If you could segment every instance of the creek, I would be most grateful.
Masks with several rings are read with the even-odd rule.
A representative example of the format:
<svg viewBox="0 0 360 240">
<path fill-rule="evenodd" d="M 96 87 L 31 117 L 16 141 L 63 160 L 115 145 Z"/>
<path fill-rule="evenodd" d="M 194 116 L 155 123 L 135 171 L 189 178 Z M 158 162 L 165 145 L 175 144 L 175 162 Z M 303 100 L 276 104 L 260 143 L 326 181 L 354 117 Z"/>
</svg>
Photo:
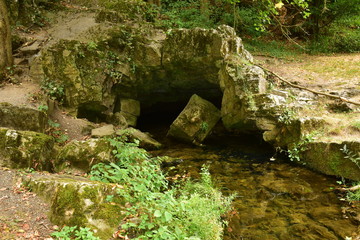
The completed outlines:
<svg viewBox="0 0 360 240">
<path fill-rule="evenodd" d="M 168 156 L 183 160 L 180 164 L 167 169 L 170 176 L 181 176 L 186 175 L 198 179 L 201 167 L 207 164 L 217 186 L 221 188 L 224 194 L 238 194 L 233 203 L 234 209 L 230 214 L 229 221 L 223 240 L 247 239 L 264 240 L 317 239 L 321 240 L 344 239 L 355 235 L 358 230 L 358 224 L 346 216 L 344 208 L 350 207 L 348 203 L 340 200 L 334 190 L 338 185 L 335 178 L 329 177 L 313 171 L 275 155 L 275 160 L 270 160 L 274 155 L 274 150 L 255 136 L 219 136 L 208 139 L 205 143 L 205 147 L 197 147 L 174 142 L 170 139 L 162 138 L 166 148 L 151 153 L 155 155 Z M 165 130 L 156 129 L 157 136 L 164 136 Z M 154 129 L 146 129 L 153 133 Z"/>
</svg>

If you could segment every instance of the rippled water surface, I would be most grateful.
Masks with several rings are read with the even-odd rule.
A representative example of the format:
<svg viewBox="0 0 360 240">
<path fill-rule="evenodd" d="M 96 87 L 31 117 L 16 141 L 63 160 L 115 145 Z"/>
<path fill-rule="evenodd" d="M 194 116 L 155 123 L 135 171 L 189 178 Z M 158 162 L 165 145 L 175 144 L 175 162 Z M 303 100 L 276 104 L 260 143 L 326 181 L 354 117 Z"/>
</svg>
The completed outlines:
<svg viewBox="0 0 360 240">
<path fill-rule="evenodd" d="M 301 166 L 289 163 L 283 160 L 269 161 L 274 154 L 268 146 L 248 137 L 238 138 L 224 137 L 208 142 L 206 147 L 202 148 L 183 145 L 177 145 L 154 153 L 183 159 L 184 161 L 173 169 L 169 174 L 187 174 L 197 178 L 202 164 L 209 165 L 212 176 L 225 193 L 237 193 L 237 197 L 234 202 L 235 211 L 232 212 L 226 234 L 224 239 L 228 240 L 239 239 L 280 240 L 301 239 L 324 239 L 328 240 L 337 239 L 344 239 L 355 235 L 359 225 L 347 218 L 343 210 L 346 203 L 340 201 L 333 190 L 336 186 L 336 179 L 316 173 Z"/>
</svg>

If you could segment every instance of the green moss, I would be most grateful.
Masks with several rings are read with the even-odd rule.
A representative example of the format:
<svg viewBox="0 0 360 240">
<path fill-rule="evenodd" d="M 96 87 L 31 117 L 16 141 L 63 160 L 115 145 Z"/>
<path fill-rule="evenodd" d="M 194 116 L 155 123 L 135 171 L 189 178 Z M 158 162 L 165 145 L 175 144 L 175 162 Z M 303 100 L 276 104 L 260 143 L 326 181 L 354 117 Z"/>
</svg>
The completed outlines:
<svg viewBox="0 0 360 240">
<path fill-rule="evenodd" d="M 80 226 L 84 226 L 87 222 L 86 218 L 83 213 L 83 207 L 81 204 L 81 199 L 79 198 L 78 191 L 72 184 L 67 184 L 63 187 L 59 187 L 54 200 L 51 207 L 51 221 L 57 224 L 63 224 L 64 222 L 69 225 L 76 226 L 74 225 Z"/>
<path fill-rule="evenodd" d="M 101 203 L 97 208 L 97 209 L 94 214 L 94 218 L 97 219 L 106 219 L 108 225 L 109 223 L 110 227 L 114 227 L 118 226 L 121 221 L 122 216 L 121 213 L 123 209 L 119 204 L 107 203 Z"/>
</svg>

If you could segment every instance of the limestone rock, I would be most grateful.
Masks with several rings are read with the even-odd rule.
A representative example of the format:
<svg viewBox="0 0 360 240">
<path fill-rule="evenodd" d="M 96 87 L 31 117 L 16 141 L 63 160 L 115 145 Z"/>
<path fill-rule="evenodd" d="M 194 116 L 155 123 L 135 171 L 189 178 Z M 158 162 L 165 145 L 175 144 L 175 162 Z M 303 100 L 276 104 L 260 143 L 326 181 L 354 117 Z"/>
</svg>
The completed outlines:
<svg viewBox="0 0 360 240">
<path fill-rule="evenodd" d="M 45 132 L 46 127 L 48 119 L 45 113 L 35 109 L 31 108 L 14 106 L 14 105 L 7 103 L 0 103 L 0 127 L 5 127 L 20 130 L 40 132 L 42 133 Z"/>
<path fill-rule="evenodd" d="M 31 174 L 23 177 L 23 183 L 27 186 L 34 192 L 49 202 L 51 207 L 50 218 L 51 222 L 60 226 L 66 225 L 71 226 L 80 226 L 95 229 L 96 235 L 103 239 L 110 239 L 114 231 L 116 231 L 119 224 L 121 222 L 124 203 L 122 198 L 117 193 L 117 187 L 113 184 L 108 184 L 89 180 L 85 178 L 65 175 L 49 175 Z M 107 195 L 114 195 L 113 202 L 106 201 Z"/>
<path fill-rule="evenodd" d="M 203 99 L 196 95 L 193 95 L 184 109 L 173 123 L 172 123 L 168 132 L 168 136 L 169 136 L 188 142 L 197 144 L 202 142 L 208 135 L 212 129 L 216 124 L 220 118 L 220 111 L 211 103 Z"/>
<path fill-rule="evenodd" d="M 91 136 L 94 137 L 99 138 L 103 137 L 110 136 L 114 135 L 115 131 L 114 126 L 111 124 L 110 124 L 97 128 L 91 130 Z"/>
<path fill-rule="evenodd" d="M 140 102 L 136 100 L 132 99 L 121 99 L 120 102 L 121 107 L 121 111 L 132 115 L 137 117 L 140 116 Z"/>
<path fill-rule="evenodd" d="M 107 121 L 111 123 L 117 127 L 118 128 L 122 129 L 126 129 L 128 127 L 128 123 L 126 118 L 119 112 L 114 113 L 116 114 L 109 114 L 107 118 Z"/>
<path fill-rule="evenodd" d="M 13 130 L 5 128 L 0 128 L 0 165 L 12 168 L 32 168 L 38 170 L 51 171 L 53 168 L 52 160 L 53 158 L 53 153 L 54 139 L 50 136 L 40 133 L 29 131 L 21 131 Z"/>
<path fill-rule="evenodd" d="M 360 142 L 326 142 L 316 141 L 308 144 L 307 149 L 302 155 L 302 160 L 311 168 L 328 175 L 342 176 L 342 177 L 358 181 L 360 180 L 360 165 L 359 161 L 353 161 L 341 150 L 345 145 L 353 154 L 357 154 L 357 156 L 360 156 Z"/>
<path fill-rule="evenodd" d="M 92 166 L 98 163 L 103 162 L 108 162 L 113 160 L 113 157 L 111 153 L 112 148 L 108 140 L 102 139 L 87 139 L 89 140 L 80 141 L 74 140 L 65 145 L 63 148 L 59 150 L 58 156 L 55 162 L 55 170 L 58 172 L 62 171 L 71 172 L 89 172 Z"/>
<path fill-rule="evenodd" d="M 272 129 L 270 128 L 263 133 L 263 139 L 267 142 L 271 143 L 278 147 L 286 147 L 299 142 L 302 137 L 315 131 L 321 130 L 325 126 L 325 122 L 322 118 L 312 117 L 314 118 L 307 117 L 305 118 L 299 118 L 292 120 L 290 124 L 274 124 Z"/>
<path fill-rule="evenodd" d="M 157 141 L 147 134 L 140 131 L 140 130 L 133 128 L 131 128 L 131 127 L 126 129 L 117 131 L 116 134 L 120 136 L 125 136 L 130 139 L 129 140 L 133 141 L 135 139 L 139 140 L 139 147 L 143 148 L 147 150 L 153 150 L 158 149 L 162 147 L 162 144 Z"/>
<path fill-rule="evenodd" d="M 124 118 L 129 126 L 135 127 L 137 124 L 137 117 L 129 113 L 125 112 L 121 112 L 123 111 L 120 112 L 115 114 L 119 114 L 122 118 Z"/>
</svg>

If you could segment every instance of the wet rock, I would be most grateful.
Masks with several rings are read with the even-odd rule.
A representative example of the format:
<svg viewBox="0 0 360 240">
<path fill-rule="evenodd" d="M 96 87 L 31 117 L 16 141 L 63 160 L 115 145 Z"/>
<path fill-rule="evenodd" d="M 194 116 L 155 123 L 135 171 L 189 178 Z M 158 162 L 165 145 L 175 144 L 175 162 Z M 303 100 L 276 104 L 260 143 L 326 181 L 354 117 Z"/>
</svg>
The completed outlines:
<svg viewBox="0 0 360 240">
<path fill-rule="evenodd" d="M 29 131 L 21 131 L 13 130 L 5 128 L 0 128 L 0 165 L 5 166 L 11 168 L 32 168 L 38 170 L 50 171 L 54 168 L 52 162 L 54 151 L 53 152 L 54 141 L 53 137 L 40 133 Z"/>
<path fill-rule="evenodd" d="M 19 130 L 32 131 L 44 133 L 46 128 L 48 119 L 45 113 L 35 109 L 31 108 L 15 106 L 11 104 L 7 103 L 0 103 L 0 127 L 5 127 L 14 129 Z"/>
<path fill-rule="evenodd" d="M 147 150 L 153 150 L 158 149 L 162 147 L 162 144 L 157 141 L 147 134 L 140 131 L 140 130 L 133 128 L 130 127 L 130 128 L 125 129 L 116 131 L 116 134 L 120 136 L 126 136 L 128 139 L 129 140 L 133 142 L 135 139 L 139 141 L 139 147 L 143 148 Z"/>
<path fill-rule="evenodd" d="M 327 142 L 315 141 L 308 144 L 305 152 L 301 154 L 302 158 L 301 159 L 311 168 L 328 175 L 342 176 L 342 177 L 358 181 L 360 180 L 360 167 L 359 163 L 356 159 L 356 157 L 351 158 L 341 150 L 346 144 L 346 148 L 354 154 L 359 156 L 360 150 L 360 142 Z"/>
<path fill-rule="evenodd" d="M 91 181 L 85 178 L 65 175 L 50 175 L 30 174 L 23 177 L 23 183 L 27 186 L 34 192 L 49 202 L 51 206 L 50 219 L 52 223 L 61 226 L 65 225 L 72 226 L 80 226 L 95 229 L 96 235 L 103 239 L 110 239 L 113 232 L 117 230 L 118 224 L 121 222 L 124 203 L 122 198 L 117 193 L 117 187 L 113 184 L 107 184 L 95 181 Z M 108 195 L 114 195 L 113 202 L 108 202 L 106 199 Z"/>
<path fill-rule="evenodd" d="M 111 136 L 115 134 L 115 130 L 113 125 L 111 124 L 110 124 L 97 128 L 91 130 L 91 136 L 97 138 L 106 137 Z"/>
<path fill-rule="evenodd" d="M 55 162 L 55 171 L 58 172 L 62 171 L 69 172 L 78 172 L 83 173 L 89 172 L 92 166 L 98 163 L 103 162 L 108 162 L 113 160 L 113 157 L 111 153 L 112 148 L 108 140 L 104 139 L 87 139 L 89 140 L 80 141 L 74 140 L 62 147 L 59 151 L 57 158 Z"/>
<path fill-rule="evenodd" d="M 209 134 L 220 118 L 220 111 L 211 103 L 203 99 L 196 95 L 193 95 L 184 109 L 172 124 L 171 123 L 170 129 L 168 132 L 168 136 L 176 138 L 183 141 L 198 144 L 202 142 Z"/>
</svg>

